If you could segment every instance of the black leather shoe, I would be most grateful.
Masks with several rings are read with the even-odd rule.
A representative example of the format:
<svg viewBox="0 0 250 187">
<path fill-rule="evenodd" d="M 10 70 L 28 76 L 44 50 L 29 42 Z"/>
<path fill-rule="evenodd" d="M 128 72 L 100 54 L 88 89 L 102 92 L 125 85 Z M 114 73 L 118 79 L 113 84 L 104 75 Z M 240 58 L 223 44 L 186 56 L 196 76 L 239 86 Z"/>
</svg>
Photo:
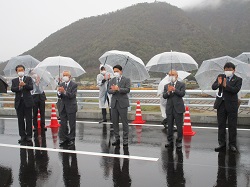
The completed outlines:
<svg viewBox="0 0 250 187">
<path fill-rule="evenodd" d="M 43 130 L 41 131 L 47 131 L 47 128 L 45 127 L 40 128 Z"/>
<path fill-rule="evenodd" d="M 120 145 L 120 140 L 116 140 L 116 141 L 112 143 L 112 146 L 116 146 Z"/>
<path fill-rule="evenodd" d="M 33 132 L 36 132 L 37 130 L 37 128 L 33 128 Z"/>
<path fill-rule="evenodd" d="M 178 149 L 182 148 L 182 143 L 178 142 L 177 144 L 176 142 L 176 148 Z"/>
<path fill-rule="evenodd" d="M 173 146 L 173 142 L 167 142 L 169 143 L 165 144 L 165 148 L 173 148 L 174 144 Z"/>
<path fill-rule="evenodd" d="M 229 151 L 233 152 L 237 152 L 237 148 L 234 146 L 230 146 L 229 149 Z"/>
<path fill-rule="evenodd" d="M 59 146 L 61 147 L 65 146 L 68 142 L 68 140 L 63 140 L 59 142 Z"/>
<path fill-rule="evenodd" d="M 225 150 L 226 146 L 227 145 L 219 145 L 219 146 L 215 148 L 215 152 L 217 152 Z"/>
<path fill-rule="evenodd" d="M 26 141 L 26 138 L 24 137 L 20 137 L 22 138 L 18 140 L 19 145 L 20 144 Z"/>
<path fill-rule="evenodd" d="M 103 123 L 108 121 L 106 120 L 103 120 L 99 121 L 99 123 Z"/>
<path fill-rule="evenodd" d="M 71 140 L 72 141 L 69 141 L 67 145 L 70 146 L 71 146 L 75 145 L 75 142 Z"/>
</svg>

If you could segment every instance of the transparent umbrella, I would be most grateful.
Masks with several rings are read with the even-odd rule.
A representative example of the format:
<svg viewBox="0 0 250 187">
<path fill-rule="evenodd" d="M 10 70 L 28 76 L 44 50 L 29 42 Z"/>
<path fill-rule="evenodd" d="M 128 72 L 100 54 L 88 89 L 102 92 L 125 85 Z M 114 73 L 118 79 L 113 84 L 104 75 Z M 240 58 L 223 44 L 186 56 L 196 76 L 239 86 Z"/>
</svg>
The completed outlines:
<svg viewBox="0 0 250 187">
<path fill-rule="evenodd" d="M 49 72 L 54 78 L 58 78 L 60 81 L 61 75 L 61 73 L 64 71 L 70 71 L 72 77 L 77 77 L 87 72 L 75 61 L 72 58 L 60 56 L 56 56 L 54 57 L 49 57 L 45 59 L 38 65 L 36 67 L 34 70 L 35 72 L 39 72 L 42 74 L 46 73 L 44 72 Z M 57 79 L 56 81 L 58 81 Z"/>
<path fill-rule="evenodd" d="M 130 78 L 131 81 L 136 82 L 141 82 L 149 78 L 150 77 L 148 73 L 142 60 L 139 58 L 128 52 L 123 51 L 111 50 L 113 51 L 108 51 L 103 54 L 99 59 L 99 60 L 103 65 L 107 64 L 113 67 L 113 66 L 117 65 L 121 65 L 123 69 L 123 75 L 126 77 Z"/>
<path fill-rule="evenodd" d="M 250 64 L 238 64 L 236 68 L 236 70 L 235 74 L 239 76 L 243 79 L 241 90 L 249 90 L 250 92 Z M 240 93 L 242 97 L 243 96 L 247 93 L 244 94 Z"/>
<path fill-rule="evenodd" d="M 243 53 L 236 57 L 234 58 L 236 59 L 246 63 L 250 64 L 250 52 L 243 52 Z"/>
<path fill-rule="evenodd" d="M 54 78 L 50 73 L 51 72 L 45 71 L 41 71 L 41 69 L 35 69 L 37 70 L 32 70 L 29 75 L 30 76 L 32 77 L 33 83 L 33 92 L 36 93 L 41 93 L 45 90 L 52 90 L 56 89 L 57 83 Z"/>
<path fill-rule="evenodd" d="M 104 64 L 100 64 L 100 68 L 104 66 L 106 71 L 108 71 L 106 72 L 112 75 L 114 74 L 113 67 L 107 64 L 103 65 Z"/>
<path fill-rule="evenodd" d="M 33 57 L 29 55 L 22 55 L 24 56 L 19 56 L 11 58 L 8 62 L 3 71 L 6 77 L 13 77 L 17 76 L 15 68 L 18 65 L 23 65 L 25 68 L 25 74 L 28 75 L 32 69 L 33 69 L 41 62 L 39 61 Z"/>
<path fill-rule="evenodd" d="M 206 94 L 206 90 L 208 91 L 207 94 L 209 94 L 213 96 L 217 95 L 210 92 L 212 89 L 211 87 L 214 82 L 219 74 L 224 74 L 224 65 L 228 62 L 232 62 L 236 67 L 236 75 L 238 75 L 242 78 L 243 74 L 238 72 L 237 67 L 240 64 L 247 64 L 245 63 L 228 56 L 224 56 L 222 57 L 216 58 L 203 61 L 195 76 L 197 82 L 198 82 L 200 89 L 204 91 Z"/>
<path fill-rule="evenodd" d="M 198 65 L 194 59 L 189 55 L 185 53 L 177 52 L 165 52 L 156 55 L 150 59 L 151 60 L 147 63 L 146 68 L 148 71 L 155 72 L 160 72 L 167 73 L 172 69 L 186 71 L 190 71 L 198 69 Z"/>
</svg>

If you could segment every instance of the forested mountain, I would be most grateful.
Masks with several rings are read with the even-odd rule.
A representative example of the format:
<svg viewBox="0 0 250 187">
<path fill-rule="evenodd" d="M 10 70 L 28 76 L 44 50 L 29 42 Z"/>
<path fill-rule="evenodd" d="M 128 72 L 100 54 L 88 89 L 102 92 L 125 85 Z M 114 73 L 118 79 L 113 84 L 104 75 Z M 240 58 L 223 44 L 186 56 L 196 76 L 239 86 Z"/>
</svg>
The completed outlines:
<svg viewBox="0 0 250 187">
<path fill-rule="evenodd" d="M 184 11 L 167 3 L 159 2 L 153 3 L 141 3 L 115 12 L 93 17 L 85 18 L 71 24 L 49 36 L 35 47 L 24 53 L 31 55 L 40 60 L 42 60 L 49 56 L 56 56 L 58 55 L 71 57 L 82 65 L 87 72 L 83 77 L 95 77 L 98 72 L 99 63 L 98 59 L 104 52 L 115 49 L 117 50 L 128 51 L 141 58 L 145 64 L 156 54 L 167 51 L 178 51 L 188 53 L 200 64 L 203 60 L 224 55 L 236 55 L 242 51 L 246 51 L 249 45 L 249 43 L 241 48 L 231 48 L 236 44 L 235 40 L 243 41 L 232 33 L 238 33 L 238 30 L 226 29 L 227 23 L 224 28 L 220 23 L 218 16 L 216 24 L 211 27 L 216 29 L 207 29 L 208 23 L 203 23 L 202 19 L 215 19 L 206 17 L 212 16 L 209 12 L 205 13 L 200 9 Z M 239 35 L 244 37 L 248 35 L 247 28 Z M 217 30 L 217 25 L 221 25 L 221 30 L 225 29 L 225 33 L 220 33 L 220 30 Z M 233 26 L 237 29 L 237 25 L 227 25 L 229 28 Z M 249 41 L 249 36 L 245 41 Z M 233 34 L 233 40 L 230 39 Z M 245 12 L 249 16 L 249 13 Z"/>
<path fill-rule="evenodd" d="M 221 42 L 226 49 L 225 54 L 228 54 L 234 57 L 240 54 L 240 53 L 250 51 L 250 0 L 223 0 L 220 5 L 216 7 L 212 7 L 206 6 L 193 8 L 186 11 L 189 16 L 198 24 L 202 26 L 206 31 L 211 33 L 211 34 L 216 40 Z"/>
</svg>

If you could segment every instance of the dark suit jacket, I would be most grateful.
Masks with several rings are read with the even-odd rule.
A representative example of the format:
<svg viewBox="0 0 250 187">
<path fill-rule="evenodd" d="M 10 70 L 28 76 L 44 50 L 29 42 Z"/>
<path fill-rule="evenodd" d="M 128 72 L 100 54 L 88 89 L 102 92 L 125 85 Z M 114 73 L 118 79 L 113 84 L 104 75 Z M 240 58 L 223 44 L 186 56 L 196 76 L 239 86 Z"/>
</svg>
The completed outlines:
<svg viewBox="0 0 250 187">
<path fill-rule="evenodd" d="M 170 83 L 165 85 L 164 87 L 163 98 L 166 99 L 167 99 L 166 110 L 166 114 L 172 114 L 172 109 L 174 108 L 177 113 L 183 113 L 185 112 L 185 108 L 183 99 L 182 99 L 185 95 L 185 84 L 179 81 L 177 81 L 175 87 L 176 90 L 172 93 L 167 93 L 168 89 L 168 85 L 170 85 Z"/>
<path fill-rule="evenodd" d="M 25 106 L 28 107 L 32 107 L 34 103 L 33 100 L 33 98 L 31 94 L 31 90 L 33 90 L 33 83 L 31 78 L 27 76 L 24 76 L 23 81 L 27 84 L 21 89 L 19 89 L 19 77 L 12 80 L 12 84 L 11 89 L 12 92 L 15 92 L 15 109 L 17 109 L 20 103 L 21 97 L 22 93 L 23 94 L 23 98 Z"/>
<path fill-rule="evenodd" d="M 70 82 L 67 89 L 66 94 L 57 95 L 59 96 L 57 97 L 61 98 L 61 102 L 59 110 L 59 112 L 62 112 L 63 108 L 65 107 L 67 113 L 73 113 L 77 112 L 77 102 L 76 98 L 77 92 L 77 84 L 74 82 L 70 81 Z M 65 88 L 65 82 L 64 82 L 59 85 Z"/>
<path fill-rule="evenodd" d="M 43 101 L 47 100 L 46 99 L 46 96 L 44 92 L 40 94 L 33 94 L 33 98 L 34 102 Z"/>
<path fill-rule="evenodd" d="M 240 91 L 242 84 L 242 78 L 239 77 L 235 75 L 234 74 L 229 83 L 230 84 L 227 84 L 225 88 L 224 88 L 221 83 L 220 87 L 218 84 L 218 77 L 220 76 L 225 77 L 225 75 L 224 74 L 220 74 L 215 81 L 212 86 L 213 91 L 214 90 L 216 90 L 219 88 L 219 90 L 220 94 L 222 90 L 223 95 L 222 96 L 224 99 L 226 110 L 229 112 L 237 112 L 238 110 L 238 97 L 237 93 Z"/>
<path fill-rule="evenodd" d="M 119 91 L 115 91 L 111 90 L 111 86 L 117 84 L 117 78 L 115 77 L 110 80 L 109 84 L 108 93 L 111 94 L 112 94 L 111 103 L 111 108 L 114 108 L 116 104 L 117 101 L 121 108 L 124 108 L 129 107 L 129 101 L 128 94 L 130 91 L 130 79 L 123 76 L 122 75 L 120 82 L 119 81 L 118 85 L 120 89 Z"/>
</svg>

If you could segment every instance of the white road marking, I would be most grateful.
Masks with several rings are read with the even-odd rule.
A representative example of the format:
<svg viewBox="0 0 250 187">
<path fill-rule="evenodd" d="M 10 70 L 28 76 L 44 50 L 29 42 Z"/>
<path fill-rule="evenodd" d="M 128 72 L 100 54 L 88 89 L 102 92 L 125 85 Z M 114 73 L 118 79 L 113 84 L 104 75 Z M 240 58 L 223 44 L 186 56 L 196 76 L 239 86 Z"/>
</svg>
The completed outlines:
<svg viewBox="0 0 250 187">
<path fill-rule="evenodd" d="M 77 154 L 85 155 L 96 156 L 112 157 L 117 158 L 126 158 L 130 159 L 146 161 L 151 161 L 156 162 L 160 159 L 159 158 L 147 157 L 135 156 L 125 155 L 111 154 L 105 153 L 91 152 L 81 151 L 73 150 L 59 149 L 47 148 L 39 147 L 23 146 L 19 145 L 5 144 L 0 144 L 0 147 L 15 148 L 19 148 L 35 150 L 49 151 L 54 152 L 70 153 Z"/>
<path fill-rule="evenodd" d="M 163 127 L 163 125 L 151 124 L 133 124 L 129 123 L 130 126 L 138 126 L 153 127 Z M 192 129 L 203 129 L 218 130 L 218 128 L 216 127 L 212 127 L 196 126 L 192 126 Z M 78 123 L 84 123 L 95 124 L 99 124 L 99 122 L 91 121 L 75 121 Z M 241 128 L 237 128 L 238 131 L 250 131 L 250 129 Z M 17 118 L 1 118 L 0 116 L 0 119 L 11 120 L 17 120 Z M 106 122 L 105 124 L 111 124 L 110 122 Z M 49 118 L 48 120 L 44 120 L 46 121 L 50 121 Z M 120 122 L 119 124 L 121 124 Z"/>
</svg>

